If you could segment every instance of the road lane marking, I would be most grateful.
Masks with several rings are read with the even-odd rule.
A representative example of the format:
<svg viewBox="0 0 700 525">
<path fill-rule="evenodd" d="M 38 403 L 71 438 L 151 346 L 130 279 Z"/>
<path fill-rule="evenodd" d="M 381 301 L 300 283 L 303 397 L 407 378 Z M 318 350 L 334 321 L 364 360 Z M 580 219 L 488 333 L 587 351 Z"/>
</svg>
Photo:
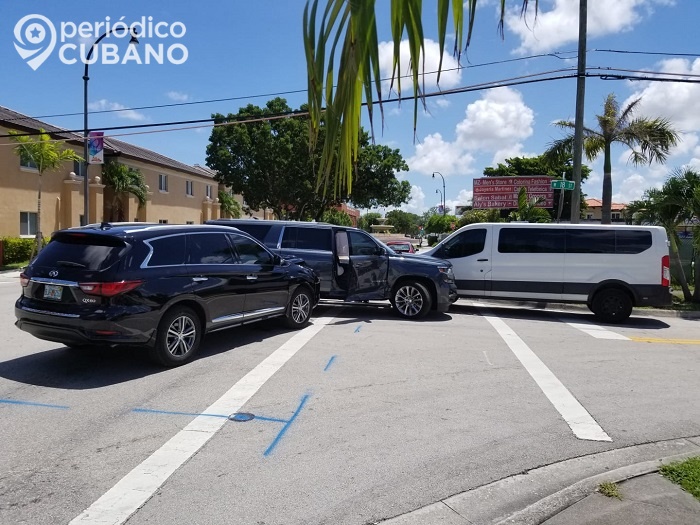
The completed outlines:
<svg viewBox="0 0 700 525">
<path fill-rule="evenodd" d="M 583 440 L 608 441 L 612 440 L 586 410 L 515 332 L 500 318 L 489 316 L 484 316 L 506 343 L 521 363 L 538 385 L 578 438 Z"/>
<path fill-rule="evenodd" d="M 197 417 L 149 457 L 125 476 L 82 513 L 71 521 L 69 525 L 120 525 L 130 518 L 139 508 L 145 504 L 170 476 L 205 445 L 226 423 L 227 419 L 203 415 Z M 313 324 L 298 332 L 236 383 L 220 398 L 204 411 L 205 414 L 232 414 L 238 412 L 266 382 L 304 346 L 327 325 L 332 321 L 334 317 L 318 317 L 313 320 Z"/>
<path fill-rule="evenodd" d="M 487 355 L 486 351 L 483 351 L 483 353 L 485 357 L 487 363 L 491 366 L 493 366 L 493 364 L 489 359 Z"/>
<path fill-rule="evenodd" d="M 595 338 L 599 339 L 622 340 L 631 340 L 628 337 L 611 331 L 601 326 L 587 323 L 572 323 L 564 321 L 567 324 Z"/>
<path fill-rule="evenodd" d="M 661 343 L 671 344 L 690 345 L 700 345 L 700 340 L 680 339 L 651 338 L 649 337 L 630 337 L 629 339 L 636 342 Z"/>
<path fill-rule="evenodd" d="M 64 405 L 60 405 L 40 403 L 37 402 L 23 401 L 8 399 L 0 399 L 0 404 L 8 404 L 17 405 L 38 407 L 59 409 L 66 410 L 70 408 Z"/>
</svg>

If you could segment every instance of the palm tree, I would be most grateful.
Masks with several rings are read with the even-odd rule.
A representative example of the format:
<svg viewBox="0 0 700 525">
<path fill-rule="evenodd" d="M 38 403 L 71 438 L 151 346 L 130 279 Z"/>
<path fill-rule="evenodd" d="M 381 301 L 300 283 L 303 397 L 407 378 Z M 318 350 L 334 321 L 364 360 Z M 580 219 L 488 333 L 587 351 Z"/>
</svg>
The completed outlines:
<svg viewBox="0 0 700 525">
<path fill-rule="evenodd" d="M 536 197 L 528 198 L 526 187 L 521 187 L 518 194 L 518 209 L 509 214 L 509 220 L 514 221 L 541 222 L 551 222 L 551 216 L 546 210 L 536 206 L 544 199 L 541 197 Z"/>
<path fill-rule="evenodd" d="M 241 209 L 240 204 L 236 201 L 231 193 L 223 190 L 218 191 L 218 196 L 220 204 L 220 209 L 222 217 L 231 218 L 240 218 L 241 214 Z"/>
<path fill-rule="evenodd" d="M 319 0 L 307 0 L 303 20 L 303 36 L 307 62 L 311 142 L 312 151 L 323 126 L 326 136 L 320 161 L 318 185 L 324 195 L 330 190 L 335 196 L 344 191 L 351 194 L 353 167 L 358 157 L 363 94 L 372 127 L 375 103 L 383 116 L 377 27 L 376 20 L 377 0 L 324 0 L 326 7 L 319 16 Z M 424 35 L 422 23 L 423 3 L 419 0 L 392 0 L 390 17 L 393 45 L 392 86 L 401 98 L 401 76 L 400 45 L 405 33 L 409 43 L 410 55 L 409 68 L 413 90 L 414 134 L 418 115 L 418 100 L 422 92 L 422 73 L 424 53 Z M 468 0 L 465 19 L 465 1 L 437 0 L 438 37 L 441 70 L 448 23 L 451 11 L 455 37 L 453 53 L 459 61 L 463 47 L 465 22 L 467 27 L 466 46 L 470 43 L 476 12 L 477 0 Z M 500 0 L 501 10 L 499 28 L 502 32 L 506 0 Z M 522 14 L 526 12 L 530 0 L 522 0 Z M 428 9 L 434 9 L 434 2 L 426 2 Z M 536 12 L 540 0 L 534 0 Z M 340 143 L 340 151 L 335 150 Z"/>
<path fill-rule="evenodd" d="M 652 119 L 641 117 L 633 118 L 633 113 L 641 98 L 635 99 L 621 110 L 614 94 L 609 94 L 604 104 L 603 114 L 597 116 L 599 129 L 583 128 L 585 153 L 588 160 L 592 161 L 603 151 L 604 157 L 602 199 L 602 224 L 611 224 L 612 189 L 611 158 L 611 147 L 613 143 L 621 143 L 631 149 L 630 159 L 634 165 L 650 164 L 655 161 L 663 163 L 666 159 L 670 149 L 678 143 L 678 135 L 666 119 L 658 118 Z M 546 157 L 557 158 L 564 154 L 569 154 L 573 151 L 574 133 L 553 142 L 545 153 Z M 558 127 L 573 130 L 576 124 L 571 121 L 560 121 L 555 123 Z"/>
<path fill-rule="evenodd" d="M 38 183 L 36 237 L 36 254 L 40 253 L 43 246 L 43 237 L 41 231 L 41 209 L 42 187 L 42 176 L 47 171 L 54 171 L 58 169 L 67 161 L 80 161 L 84 160 L 73 149 L 62 149 L 57 142 L 53 141 L 44 129 L 40 129 L 38 137 L 23 135 L 16 131 L 10 129 L 11 140 L 18 143 L 14 151 L 24 161 L 31 161 L 39 173 Z"/>
<path fill-rule="evenodd" d="M 148 190 L 143 176 L 139 170 L 114 161 L 108 161 L 103 166 L 102 172 L 105 185 L 111 189 L 113 194 L 112 198 L 110 216 L 110 221 L 125 221 L 123 200 L 130 195 L 135 196 L 138 202 L 138 207 L 141 208 L 146 204 L 148 194 Z"/>
<path fill-rule="evenodd" d="M 679 176 L 680 172 L 675 171 L 667 180 L 661 189 L 650 189 L 645 191 L 641 200 L 634 201 L 628 204 L 626 212 L 629 221 L 635 224 L 644 224 L 659 225 L 664 227 L 669 239 L 675 274 L 683 292 L 684 299 L 687 303 L 693 300 L 681 262 L 679 248 L 680 240 L 677 227 L 685 222 L 692 216 L 687 204 L 687 189 L 685 181 Z"/>
</svg>

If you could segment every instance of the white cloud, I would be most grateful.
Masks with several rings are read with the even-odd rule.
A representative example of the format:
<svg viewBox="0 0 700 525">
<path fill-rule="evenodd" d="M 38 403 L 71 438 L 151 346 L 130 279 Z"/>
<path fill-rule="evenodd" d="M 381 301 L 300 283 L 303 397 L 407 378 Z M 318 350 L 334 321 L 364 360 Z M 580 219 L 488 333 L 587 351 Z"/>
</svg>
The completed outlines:
<svg viewBox="0 0 700 525">
<path fill-rule="evenodd" d="M 559 47 L 578 41 L 579 11 L 579 2 L 571 0 L 554 0 L 551 9 L 545 11 L 545 2 L 540 2 L 537 15 L 532 2 L 525 19 L 521 18 L 519 6 L 508 11 L 505 21 L 506 27 L 520 38 L 521 44 L 515 53 L 524 54 L 560 51 Z M 671 0 L 597 0 L 588 3 L 587 40 L 606 35 L 622 33 L 629 31 L 646 17 L 651 15 L 655 6 L 671 6 L 676 4 Z"/>
<path fill-rule="evenodd" d="M 176 91 L 168 91 L 166 94 L 167 97 L 176 102 L 186 102 L 191 98 L 188 94 Z"/>
<path fill-rule="evenodd" d="M 422 64 L 421 71 L 425 73 L 423 77 L 418 79 L 422 82 L 420 87 L 429 93 L 438 89 L 437 76 L 440 55 L 438 43 L 429 39 L 425 39 L 424 46 L 424 60 Z M 443 54 L 442 70 L 439 87 L 443 89 L 449 89 L 459 85 L 461 78 L 461 72 L 456 61 L 447 48 Z M 401 94 L 405 96 L 413 91 L 411 78 L 405 76 L 410 74 L 410 53 L 408 41 L 404 39 L 400 45 L 400 69 L 396 74 L 401 77 Z M 393 70 L 393 42 L 380 42 L 379 47 L 379 58 L 381 75 L 382 79 L 391 79 Z M 386 80 L 382 84 L 385 97 L 389 92 L 390 80 Z M 391 94 L 396 95 L 399 87 L 395 77 Z"/>
<path fill-rule="evenodd" d="M 473 172 L 474 157 L 464 149 L 461 145 L 456 142 L 446 142 L 439 132 L 426 137 L 421 143 L 415 146 L 415 153 L 407 162 L 411 171 L 415 171 L 427 174 L 431 174 L 435 171 L 441 172 L 445 176 L 452 174 L 463 174 Z"/>
<path fill-rule="evenodd" d="M 88 104 L 88 108 L 93 111 L 115 111 L 116 116 L 124 119 L 136 121 L 144 121 L 148 119 L 144 114 L 134 110 L 129 109 L 125 106 L 116 102 L 111 102 L 105 99 L 101 99 L 99 100 Z"/>
<path fill-rule="evenodd" d="M 426 210 L 425 201 L 425 195 L 421 187 L 413 185 L 411 189 L 410 195 L 408 203 L 402 205 L 400 209 L 403 211 L 410 213 L 421 214 Z"/>
</svg>

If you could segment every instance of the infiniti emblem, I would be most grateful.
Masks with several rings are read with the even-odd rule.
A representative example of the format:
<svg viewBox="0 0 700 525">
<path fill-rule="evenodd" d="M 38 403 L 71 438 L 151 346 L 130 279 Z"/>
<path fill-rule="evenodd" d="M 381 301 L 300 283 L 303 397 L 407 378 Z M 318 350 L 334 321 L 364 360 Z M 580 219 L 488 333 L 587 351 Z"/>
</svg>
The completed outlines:
<svg viewBox="0 0 700 525">
<path fill-rule="evenodd" d="M 53 270 L 49 272 L 49 276 L 52 277 L 57 277 L 59 272 L 57 270 Z"/>
</svg>

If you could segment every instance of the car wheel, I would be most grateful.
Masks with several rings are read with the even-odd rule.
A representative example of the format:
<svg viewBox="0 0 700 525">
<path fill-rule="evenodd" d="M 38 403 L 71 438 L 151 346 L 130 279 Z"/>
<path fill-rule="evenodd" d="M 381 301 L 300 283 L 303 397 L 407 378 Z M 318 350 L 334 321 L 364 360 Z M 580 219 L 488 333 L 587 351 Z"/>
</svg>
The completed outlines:
<svg viewBox="0 0 700 525">
<path fill-rule="evenodd" d="M 399 285 L 394 292 L 391 301 L 392 305 L 398 314 L 402 317 L 412 319 L 417 319 L 426 316 L 432 307 L 432 299 L 430 294 L 424 285 L 417 282 L 408 281 Z"/>
<path fill-rule="evenodd" d="M 155 345 L 151 350 L 151 356 L 155 362 L 167 367 L 179 366 L 191 360 L 198 349 L 201 341 L 202 335 L 201 323 L 194 311 L 186 307 L 174 307 L 166 312 L 159 324 L 157 332 Z"/>
<path fill-rule="evenodd" d="M 625 291 L 618 289 L 604 289 L 596 294 L 592 303 L 591 308 L 596 318 L 602 322 L 609 323 L 620 322 L 626 320 L 631 314 L 633 305 L 630 297 Z"/>
<path fill-rule="evenodd" d="M 312 299 L 311 292 L 305 287 L 299 287 L 294 293 L 287 307 L 285 318 L 285 325 L 290 328 L 296 329 L 301 328 L 308 323 L 311 315 L 312 307 Z"/>
</svg>

